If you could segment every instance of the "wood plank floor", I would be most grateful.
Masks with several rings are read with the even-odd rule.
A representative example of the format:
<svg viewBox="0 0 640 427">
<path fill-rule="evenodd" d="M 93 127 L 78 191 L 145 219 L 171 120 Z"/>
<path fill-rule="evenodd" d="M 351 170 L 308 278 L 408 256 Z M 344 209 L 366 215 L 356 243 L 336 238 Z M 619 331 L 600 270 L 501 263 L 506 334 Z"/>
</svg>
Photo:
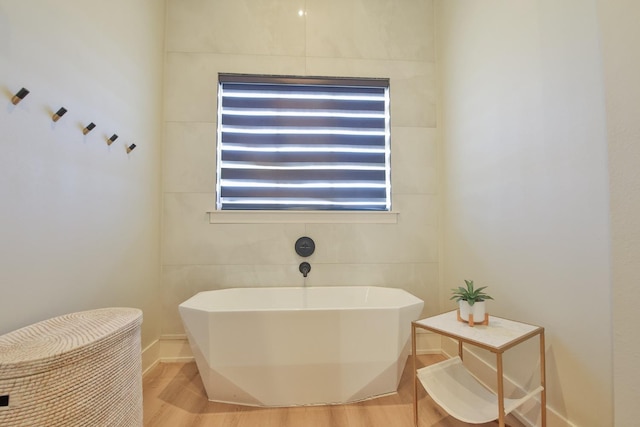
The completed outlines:
<svg viewBox="0 0 640 427">
<path fill-rule="evenodd" d="M 152 427 L 196 427 L 200 426 L 215 427 L 413 427 L 413 404 L 411 366 L 411 358 L 407 363 L 399 386 L 398 393 L 354 404 L 322 406 L 308 406 L 288 408 L 259 408 L 209 402 L 196 367 L 195 362 L 187 363 L 161 363 L 146 374 L 143 380 L 144 425 Z M 433 402 L 423 389 L 419 387 L 419 407 L 420 427 L 454 427 L 471 426 L 449 416 Z M 443 356 L 435 355 L 419 355 L 418 368 L 443 360 Z M 510 415 L 507 419 L 509 426 L 518 427 L 524 425 Z M 479 425 L 495 427 L 497 422 Z"/>
</svg>

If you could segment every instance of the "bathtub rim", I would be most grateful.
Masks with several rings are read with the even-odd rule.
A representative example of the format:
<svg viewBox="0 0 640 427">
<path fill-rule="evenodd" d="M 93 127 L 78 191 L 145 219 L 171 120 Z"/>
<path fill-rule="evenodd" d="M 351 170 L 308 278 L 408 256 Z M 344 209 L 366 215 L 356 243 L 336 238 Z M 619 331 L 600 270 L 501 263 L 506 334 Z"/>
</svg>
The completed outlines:
<svg viewBox="0 0 640 427">
<path fill-rule="evenodd" d="M 366 310 L 399 309 L 419 304 L 425 304 L 423 300 L 405 289 L 396 287 L 363 285 L 364 286 L 352 285 L 343 286 L 337 285 L 325 285 L 321 286 L 279 286 L 257 287 L 231 287 L 199 291 L 178 305 L 179 309 L 196 310 L 209 313 L 246 312 L 257 311 L 317 311 L 340 310 Z M 308 307 L 293 306 L 277 306 L 271 307 L 267 306 L 221 307 L 206 306 L 206 301 L 199 301 L 208 295 L 216 293 L 248 293 L 252 291 L 263 292 L 274 292 L 279 291 L 308 291 L 313 292 L 327 290 L 357 291 L 362 292 L 366 290 L 383 291 L 391 291 L 399 295 L 399 300 L 393 303 L 386 299 L 381 303 L 368 305 L 364 304 Z"/>
</svg>

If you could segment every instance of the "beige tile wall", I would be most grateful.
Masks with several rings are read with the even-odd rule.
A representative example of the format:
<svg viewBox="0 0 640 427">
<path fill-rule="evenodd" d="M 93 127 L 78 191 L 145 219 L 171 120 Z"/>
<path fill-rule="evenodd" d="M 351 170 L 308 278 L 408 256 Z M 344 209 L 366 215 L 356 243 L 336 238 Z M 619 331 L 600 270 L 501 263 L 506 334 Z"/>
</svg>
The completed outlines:
<svg viewBox="0 0 640 427">
<path fill-rule="evenodd" d="M 433 4 L 431 0 L 247 0 L 234 2 L 219 0 L 168 0 L 165 83 L 165 132 L 163 170 L 162 297 L 164 314 L 163 334 L 175 334 L 183 331 L 176 306 L 198 291 L 239 286 L 301 286 L 305 284 L 297 265 L 302 261 L 292 247 L 299 236 L 308 235 L 316 241 L 316 251 L 308 260 L 313 267 L 305 285 L 372 285 L 404 288 L 425 300 L 425 314 L 437 313 L 438 283 L 435 104 Z M 294 223 L 268 224 L 210 224 L 207 212 L 215 208 L 215 148 L 217 77 L 219 72 L 300 75 L 389 77 L 391 84 L 393 210 L 400 212 L 397 224 L 316 224 Z"/>
</svg>

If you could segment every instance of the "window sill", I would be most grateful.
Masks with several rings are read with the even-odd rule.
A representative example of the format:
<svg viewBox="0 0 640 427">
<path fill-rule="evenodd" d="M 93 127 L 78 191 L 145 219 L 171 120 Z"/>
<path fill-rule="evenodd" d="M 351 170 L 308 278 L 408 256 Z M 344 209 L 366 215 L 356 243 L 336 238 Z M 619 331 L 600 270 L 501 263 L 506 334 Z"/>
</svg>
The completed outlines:
<svg viewBox="0 0 640 427">
<path fill-rule="evenodd" d="M 357 212 L 351 211 L 347 212 L 325 211 L 209 211 L 209 224 L 244 224 L 289 223 L 337 223 L 360 224 L 394 224 L 398 222 L 399 212 Z"/>
</svg>

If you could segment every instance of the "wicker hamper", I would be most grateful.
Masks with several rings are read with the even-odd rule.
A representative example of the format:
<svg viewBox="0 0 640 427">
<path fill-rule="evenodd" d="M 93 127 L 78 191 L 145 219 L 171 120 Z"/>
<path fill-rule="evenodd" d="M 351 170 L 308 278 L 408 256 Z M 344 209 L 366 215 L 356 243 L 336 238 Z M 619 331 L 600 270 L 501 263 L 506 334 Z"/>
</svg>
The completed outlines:
<svg viewBox="0 0 640 427">
<path fill-rule="evenodd" d="M 142 426 L 142 385 L 140 329 L 142 314 L 141 310 L 129 308 L 107 308 L 69 314 L 43 321 L 0 336 L 0 426 L 40 426 L 53 427 L 88 426 L 92 427 L 111 426 Z"/>
</svg>

